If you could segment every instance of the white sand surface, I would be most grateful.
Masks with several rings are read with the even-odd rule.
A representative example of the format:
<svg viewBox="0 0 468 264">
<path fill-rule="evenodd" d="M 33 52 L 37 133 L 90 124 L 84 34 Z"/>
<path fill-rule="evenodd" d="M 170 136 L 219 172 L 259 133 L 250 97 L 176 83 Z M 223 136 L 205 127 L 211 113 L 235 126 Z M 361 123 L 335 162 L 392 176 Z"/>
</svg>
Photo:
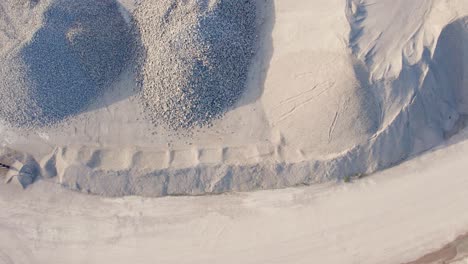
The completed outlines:
<svg viewBox="0 0 468 264">
<path fill-rule="evenodd" d="M 327 263 L 394 264 L 412 261 L 427 253 L 437 250 L 468 230 L 468 204 L 466 200 L 468 151 L 467 133 L 438 150 L 432 151 L 394 168 L 348 184 L 325 184 L 302 188 L 229 194 L 216 196 L 152 198 L 130 197 L 113 199 L 74 193 L 46 181 L 41 181 L 20 192 L 4 185 L 0 187 L 0 263 L 139 263 Z"/>
<path fill-rule="evenodd" d="M 257 49 L 249 69 L 245 92 L 235 106 L 209 126 L 189 131 L 176 131 L 155 125 L 146 118 L 136 82 L 135 65 L 131 65 L 84 110 L 56 125 L 31 129 L 16 128 L 0 117 L 0 162 L 11 165 L 13 169 L 0 171 L 0 264 L 35 263 L 341 263 L 378 264 L 411 262 L 442 247 L 468 231 L 467 173 L 468 133 L 466 126 L 468 111 L 468 6 L 466 0 L 255 0 L 257 8 L 256 22 L 259 29 Z M 0 84 L 14 84 L 6 58 L 29 44 L 43 25 L 43 12 L 58 0 L 0 0 L 0 64 Z M 127 23 L 131 24 L 142 0 L 121 0 L 118 10 Z M 453 260 L 464 264 L 462 257 Z M 391 169 L 371 174 L 394 165 Z"/>
</svg>

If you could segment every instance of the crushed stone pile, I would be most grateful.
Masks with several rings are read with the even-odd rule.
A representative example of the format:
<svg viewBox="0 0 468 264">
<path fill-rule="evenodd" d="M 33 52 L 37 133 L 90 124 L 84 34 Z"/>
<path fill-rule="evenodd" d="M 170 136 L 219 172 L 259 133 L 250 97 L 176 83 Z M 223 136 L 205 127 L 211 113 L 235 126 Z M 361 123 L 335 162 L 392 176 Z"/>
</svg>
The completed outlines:
<svg viewBox="0 0 468 264">
<path fill-rule="evenodd" d="M 83 0 L 27 1 L 7 0 L 0 4 L 0 39 L 3 43 L 0 44 L 0 84 L 0 118 L 13 127 L 39 127 L 52 125 L 85 110 L 89 103 L 103 92 L 106 87 L 119 76 L 132 56 L 135 41 L 130 27 L 125 21 L 119 10 L 119 4 L 113 0 Z M 18 27 L 14 28 L 12 20 L 22 16 L 7 16 L 12 11 L 19 13 L 28 13 L 28 17 L 34 18 L 29 25 L 18 23 Z M 32 30 L 27 34 L 23 34 L 26 29 Z M 3 46 L 9 50 L 1 50 Z M 30 39 L 23 37 L 29 35 Z"/>
<path fill-rule="evenodd" d="M 256 5 L 253 0 L 191 0 L 187 1 L 177 0 L 144 0 L 135 12 L 135 20 L 141 34 L 145 57 L 142 61 L 142 69 L 140 77 L 142 99 L 147 115 L 152 122 L 175 130 L 186 129 L 208 125 L 213 119 L 221 116 L 238 101 L 245 89 L 249 67 L 256 48 L 257 33 L 256 22 Z"/>
</svg>

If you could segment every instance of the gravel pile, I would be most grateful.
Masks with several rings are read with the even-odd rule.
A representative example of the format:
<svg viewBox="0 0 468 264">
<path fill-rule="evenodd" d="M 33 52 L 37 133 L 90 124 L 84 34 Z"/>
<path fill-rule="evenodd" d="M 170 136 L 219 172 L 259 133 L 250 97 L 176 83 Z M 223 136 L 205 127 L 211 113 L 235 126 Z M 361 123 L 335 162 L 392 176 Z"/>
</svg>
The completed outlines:
<svg viewBox="0 0 468 264">
<path fill-rule="evenodd" d="M 142 100 L 150 120 L 157 125 L 164 125 L 175 130 L 209 125 L 212 120 L 223 115 L 241 96 L 246 85 L 248 71 L 256 46 L 256 5 L 254 0 L 143 0 L 135 14 L 135 19 L 140 32 L 145 52 L 140 79 L 142 86 Z"/>
<path fill-rule="evenodd" d="M 31 1 L 26 5 L 16 5 L 15 8 L 30 8 L 31 16 L 37 16 L 37 11 L 44 15 L 40 22 L 39 29 L 32 33 L 32 39 L 23 41 L 22 45 L 9 51 L 0 57 L 0 118 L 15 127 L 32 127 L 52 125 L 85 110 L 91 101 L 101 94 L 106 87 L 119 76 L 131 57 L 134 50 L 134 37 L 128 25 L 119 11 L 118 3 L 113 0 L 55 0 L 45 9 L 34 10 L 42 1 Z M 10 29 L 11 41 L 19 41 Z M 7 20 L 0 20 L 0 23 L 12 23 Z M 8 24 L 0 26 L 0 28 L 9 28 Z"/>
</svg>

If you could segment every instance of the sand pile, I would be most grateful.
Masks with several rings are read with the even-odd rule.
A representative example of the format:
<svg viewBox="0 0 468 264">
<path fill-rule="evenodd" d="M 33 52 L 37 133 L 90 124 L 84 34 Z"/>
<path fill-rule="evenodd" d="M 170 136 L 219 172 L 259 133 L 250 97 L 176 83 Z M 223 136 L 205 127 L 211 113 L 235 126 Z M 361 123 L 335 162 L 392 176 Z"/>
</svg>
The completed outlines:
<svg viewBox="0 0 468 264">
<path fill-rule="evenodd" d="M 57 0 L 44 7 L 41 2 L 33 1 L 21 5 L 14 1 L 2 3 L 2 9 L 27 9 L 32 17 L 43 17 L 34 21 L 34 26 L 19 25 L 36 31 L 30 33 L 32 39 L 18 39 L 22 37 L 15 34 L 16 30 L 2 31 L 9 38 L 1 38 L 6 42 L 4 46 L 11 49 L 6 52 L 0 52 L 0 65 L 0 91 L 2 95 L 0 102 L 0 117 L 14 127 L 25 127 L 46 126 L 56 123 L 85 110 L 89 103 L 105 89 L 122 71 L 132 55 L 133 45 L 132 34 L 129 27 L 120 13 L 118 3 L 112 0 L 95 1 L 91 0 Z M 0 20 L 0 29 L 11 27 L 11 20 Z M 11 48 L 11 43 L 16 43 L 17 47 Z"/>
<path fill-rule="evenodd" d="M 151 121 L 157 124 L 162 124 L 173 129 L 187 128 L 206 125 L 214 118 L 221 116 L 239 99 L 243 92 L 246 82 L 249 67 L 255 50 L 256 36 L 255 20 L 256 16 L 256 6 L 253 0 L 241 1 L 220 0 L 210 1 L 174 1 L 170 0 L 156 1 L 147 0 L 143 2 L 139 7 L 135 15 L 142 37 L 142 42 L 146 49 L 146 55 L 141 75 L 142 85 L 142 98 Z"/>
</svg>

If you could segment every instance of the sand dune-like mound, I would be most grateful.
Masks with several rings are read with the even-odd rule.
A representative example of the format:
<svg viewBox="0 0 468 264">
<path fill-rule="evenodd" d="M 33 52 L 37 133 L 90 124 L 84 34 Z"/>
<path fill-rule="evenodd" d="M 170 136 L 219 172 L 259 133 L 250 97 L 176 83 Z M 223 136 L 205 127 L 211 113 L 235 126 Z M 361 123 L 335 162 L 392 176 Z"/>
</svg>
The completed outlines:
<svg viewBox="0 0 468 264">
<path fill-rule="evenodd" d="M 19 45 L 0 58 L 0 62 L 3 66 L 0 71 L 0 90 L 2 94 L 0 101 L 0 117 L 12 126 L 21 127 L 48 126 L 56 123 L 85 110 L 89 103 L 102 93 L 104 89 L 118 77 L 132 56 L 133 37 L 129 27 L 119 11 L 118 3 L 112 0 L 97 1 L 87 0 L 72 1 L 68 0 L 57 0 L 44 7 L 32 2 L 27 6 L 18 4 L 13 1 L 10 5 L 10 9 L 29 8 L 29 12 L 34 16 L 42 16 L 42 20 L 37 20 L 30 39 L 24 39 Z M 15 35 L 13 30 L 10 34 L 11 42 L 17 40 L 19 36 Z"/>
<path fill-rule="evenodd" d="M 241 96 L 246 85 L 247 75 L 255 49 L 257 31 L 255 27 L 256 9 L 254 1 L 232 1 L 228 0 L 206 1 L 143 1 L 135 15 L 139 27 L 142 34 L 142 41 L 146 49 L 146 57 L 144 61 L 142 76 L 142 98 L 151 121 L 158 124 L 166 125 L 172 129 L 187 128 L 206 125 L 214 118 L 218 117 L 227 111 Z"/>
<path fill-rule="evenodd" d="M 347 12 L 351 28 L 350 43 L 353 53 L 365 66 L 364 70 L 369 77 L 368 84 L 374 95 L 381 112 L 381 123 L 378 130 L 368 143 L 356 149 L 356 153 L 348 157 L 367 156 L 367 171 L 373 171 L 389 167 L 439 144 L 458 131 L 463 125 L 466 106 L 466 81 L 468 62 L 466 58 L 467 28 L 466 17 L 462 17 L 455 21 L 445 20 L 445 26 L 439 29 L 432 27 L 444 17 L 438 13 L 431 2 L 415 1 L 393 1 L 382 0 L 376 5 L 366 5 L 358 1 L 349 0 Z M 401 17 L 412 17 L 408 23 L 401 21 L 396 22 L 390 17 L 378 20 L 374 18 L 383 13 L 389 11 Z"/>
</svg>

